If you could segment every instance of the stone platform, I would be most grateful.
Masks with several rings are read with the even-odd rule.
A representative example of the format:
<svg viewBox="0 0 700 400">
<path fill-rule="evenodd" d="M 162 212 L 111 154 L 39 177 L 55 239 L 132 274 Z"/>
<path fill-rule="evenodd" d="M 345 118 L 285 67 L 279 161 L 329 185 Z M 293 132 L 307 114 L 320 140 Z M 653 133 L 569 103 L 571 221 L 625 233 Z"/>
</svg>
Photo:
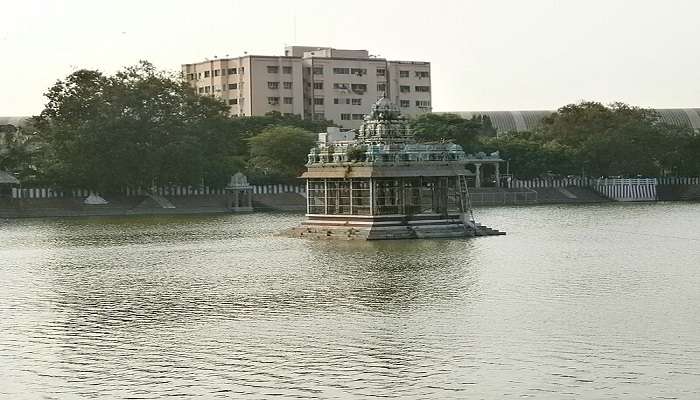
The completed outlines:
<svg viewBox="0 0 700 400">
<path fill-rule="evenodd" d="M 287 233 L 293 237 L 316 239 L 347 240 L 388 240 L 411 239 L 451 238 L 506 235 L 504 232 L 479 224 L 474 228 L 466 228 L 461 220 L 456 215 L 451 218 L 443 218 L 437 219 L 430 216 L 420 216 L 408 219 L 404 216 L 390 216 L 379 218 L 368 218 L 356 217 L 351 220 L 345 219 L 337 219 L 321 216 L 314 217 L 310 216 L 301 226 L 290 229 Z"/>
</svg>

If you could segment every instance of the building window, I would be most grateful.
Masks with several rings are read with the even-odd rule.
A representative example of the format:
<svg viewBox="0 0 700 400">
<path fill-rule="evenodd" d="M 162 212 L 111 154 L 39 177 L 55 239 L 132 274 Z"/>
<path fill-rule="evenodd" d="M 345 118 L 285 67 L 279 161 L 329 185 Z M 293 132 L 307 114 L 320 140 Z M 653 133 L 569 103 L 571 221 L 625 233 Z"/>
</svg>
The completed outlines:
<svg viewBox="0 0 700 400">
<path fill-rule="evenodd" d="M 205 86 L 204 89 L 205 93 L 210 93 L 210 86 Z"/>
<path fill-rule="evenodd" d="M 364 118 L 364 114 L 352 114 L 352 120 L 362 120 Z"/>
<path fill-rule="evenodd" d="M 293 104 L 293 98 L 291 97 L 284 97 L 283 100 L 284 104 Z"/>
<path fill-rule="evenodd" d="M 317 97 L 313 99 L 314 103 L 314 105 L 324 105 L 324 98 L 321 98 Z"/>
<path fill-rule="evenodd" d="M 204 71 L 204 76 L 205 78 L 210 77 L 210 71 Z"/>
<path fill-rule="evenodd" d="M 279 67 L 277 66 L 267 66 L 267 72 L 270 73 L 278 73 L 279 71 Z"/>
<path fill-rule="evenodd" d="M 430 86 L 415 86 L 415 91 L 418 92 L 430 92 Z"/>
<path fill-rule="evenodd" d="M 314 82 L 313 85 L 314 89 L 317 90 L 323 90 L 323 82 Z"/>
<path fill-rule="evenodd" d="M 334 104 L 338 104 L 340 103 L 340 99 L 338 98 L 334 98 Z"/>
<path fill-rule="evenodd" d="M 217 69 L 212 72 L 214 72 L 214 76 L 216 77 L 220 75 L 220 71 L 221 70 Z"/>
<path fill-rule="evenodd" d="M 376 71 L 376 76 L 385 76 L 386 74 L 386 69 L 382 68 L 377 68 Z"/>
<path fill-rule="evenodd" d="M 203 93 L 204 93 L 204 87 L 200 87 L 199 86 L 198 91 L 200 94 Z"/>
<path fill-rule="evenodd" d="M 426 100 L 417 100 L 415 103 L 416 107 L 423 108 L 429 108 L 430 106 L 430 101 Z"/>
<path fill-rule="evenodd" d="M 351 120 L 351 114 L 347 113 L 341 113 L 340 116 L 341 120 Z"/>
<path fill-rule="evenodd" d="M 194 74 L 190 73 L 186 74 L 187 81 L 188 80 L 193 80 L 194 78 Z"/>
<path fill-rule="evenodd" d="M 361 98 L 354 98 L 351 100 L 351 104 L 354 105 L 361 105 Z"/>
<path fill-rule="evenodd" d="M 352 84 L 351 86 L 351 90 L 356 93 L 361 94 L 367 91 L 367 85 L 365 84 Z"/>
<path fill-rule="evenodd" d="M 267 84 L 269 89 L 279 89 L 279 82 L 268 81 Z"/>
<path fill-rule="evenodd" d="M 268 97 L 267 100 L 269 105 L 278 105 L 279 103 L 279 97 Z"/>
<path fill-rule="evenodd" d="M 336 74 L 348 74 L 350 73 L 350 69 L 348 68 L 333 68 L 333 73 Z"/>
<path fill-rule="evenodd" d="M 201 79 L 202 77 L 202 73 L 200 72 L 201 73 L 197 73 L 197 79 Z"/>
<path fill-rule="evenodd" d="M 238 99 L 229 99 L 228 102 L 229 105 L 237 105 L 238 103 Z"/>
<path fill-rule="evenodd" d="M 416 77 L 421 78 L 428 78 L 430 75 L 431 74 L 427 71 L 416 71 L 415 74 Z"/>
<path fill-rule="evenodd" d="M 237 72 L 236 68 L 228 68 L 228 74 L 230 75 L 237 74 Z"/>
<path fill-rule="evenodd" d="M 313 75 L 322 75 L 324 74 L 323 67 L 313 67 Z"/>
<path fill-rule="evenodd" d="M 286 89 L 292 89 L 293 85 L 293 83 L 291 82 L 284 82 L 283 84 L 283 88 Z"/>
<path fill-rule="evenodd" d="M 399 77 L 402 78 L 408 78 L 409 76 L 409 71 L 405 70 L 401 70 L 400 72 L 399 70 Z"/>
<path fill-rule="evenodd" d="M 400 100 L 400 107 L 405 108 L 411 107 L 410 106 L 410 101 L 408 100 Z"/>
<path fill-rule="evenodd" d="M 337 90 L 348 90 L 350 87 L 351 86 L 347 83 L 334 83 L 333 88 Z"/>
<path fill-rule="evenodd" d="M 314 113 L 313 116 L 315 120 L 324 120 L 325 118 L 325 114 L 323 113 Z"/>
<path fill-rule="evenodd" d="M 236 90 L 237 88 L 237 84 L 235 83 L 230 83 L 232 84 L 228 84 L 228 89 L 231 90 Z"/>
<path fill-rule="evenodd" d="M 350 99 L 348 98 L 345 99 L 345 104 L 348 105 L 350 104 Z"/>
<path fill-rule="evenodd" d="M 380 92 L 385 92 L 386 90 L 386 84 L 384 83 L 378 83 L 377 86 L 377 91 Z"/>
<path fill-rule="evenodd" d="M 410 86 L 406 85 L 401 85 L 400 88 L 400 92 L 403 93 L 409 93 L 410 91 Z"/>
<path fill-rule="evenodd" d="M 245 69 L 244 67 L 240 67 L 240 74 L 244 74 L 245 70 Z"/>
<path fill-rule="evenodd" d="M 292 67 L 290 66 L 283 66 L 282 68 L 282 72 L 285 74 L 292 74 Z"/>
<path fill-rule="evenodd" d="M 350 71 L 351 74 L 354 74 L 359 76 L 366 75 L 367 73 L 367 69 L 363 68 L 351 68 Z"/>
</svg>

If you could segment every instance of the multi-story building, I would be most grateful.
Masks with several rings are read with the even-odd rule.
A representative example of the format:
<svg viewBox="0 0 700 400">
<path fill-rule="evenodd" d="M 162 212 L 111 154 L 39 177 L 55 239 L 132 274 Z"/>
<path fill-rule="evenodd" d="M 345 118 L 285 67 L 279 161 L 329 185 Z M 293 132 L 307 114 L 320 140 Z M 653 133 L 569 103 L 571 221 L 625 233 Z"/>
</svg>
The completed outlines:
<svg viewBox="0 0 700 400">
<path fill-rule="evenodd" d="M 293 57 L 263 56 L 247 55 L 242 57 L 210 60 L 194 64 L 186 64 L 182 66 L 183 75 L 199 94 L 208 95 L 219 98 L 229 105 L 231 114 L 240 116 L 263 115 L 273 110 L 288 115 L 303 115 L 302 59 Z"/>
<path fill-rule="evenodd" d="M 283 114 L 297 114 L 304 118 L 331 120 L 346 128 L 358 128 L 374 101 L 385 95 L 399 105 L 404 115 L 412 116 L 431 111 L 430 62 L 394 61 L 370 56 L 367 50 L 347 50 L 324 47 L 290 46 L 285 48 L 285 56 L 245 56 L 237 58 L 217 59 L 182 66 L 184 76 L 199 93 L 219 97 L 229 104 L 233 115 L 263 115 L 271 111 L 277 111 Z"/>
<path fill-rule="evenodd" d="M 389 61 L 387 70 L 388 78 L 389 96 L 394 103 L 399 106 L 403 115 L 413 116 L 427 112 L 432 111 L 431 98 L 431 90 L 430 63 L 426 62 L 404 61 Z"/>
</svg>

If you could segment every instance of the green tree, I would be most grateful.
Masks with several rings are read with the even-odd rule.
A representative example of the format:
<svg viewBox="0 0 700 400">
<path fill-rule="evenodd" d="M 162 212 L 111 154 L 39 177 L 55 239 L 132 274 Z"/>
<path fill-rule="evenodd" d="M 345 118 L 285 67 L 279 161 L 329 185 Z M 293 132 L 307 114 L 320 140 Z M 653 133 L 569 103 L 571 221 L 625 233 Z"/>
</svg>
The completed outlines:
<svg viewBox="0 0 700 400">
<path fill-rule="evenodd" d="M 309 151 L 315 144 L 314 134 L 297 127 L 281 126 L 274 126 L 266 129 L 259 134 L 249 139 L 250 151 L 250 174 L 259 180 L 268 179 L 288 179 L 296 177 L 303 172 Z"/>
<path fill-rule="evenodd" d="M 563 107 L 545 120 L 541 129 L 545 143 L 557 143 L 565 148 L 574 150 L 571 153 L 577 163 L 586 166 L 588 174 L 605 176 L 618 175 L 658 175 L 667 170 L 678 169 L 674 166 L 673 145 L 677 146 L 690 137 L 690 131 L 682 132 L 677 128 L 662 123 L 658 114 L 653 110 L 633 107 L 623 103 L 613 103 L 608 107 L 596 102 L 582 102 Z"/>
<path fill-rule="evenodd" d="M 485 147 L 492 151 L 499 150 L 504 158 L 510 160 L 511 169 L 517 176 L 534 177 L 549 172 L 564 175 L 585 173 L 590 176 L 654 176 L 668 173 L 682 175 L 691 175 L 699 172 L 697 157 L 691 156 L 700 150 L 695 134 L 688 129 L 663 123 L 656 111 L 629 106 L 623 103 L 614 103 L 608 106 L 595 102 L 583 102 L 565 106 L 544 120 L 542 125 L 534 132 L 515 133 L 498 138 L 483 140 Z"/>
<path fill-rule="evenodd" d="M 186 83 L 166 73 L 157 70 L 147 61 L 134 66 L 128 67 L 111 76 L 107 76 L 98 71 L 80 70 L 57 82 L 47 93 L 48 103 L 39 118 L 37 126 L 41 140 L 45 144 L 40 167 L 46 178 L 56 185 L 68 187 L 82 187 L 105 191 L 131 186 L 149 187 L 154 184 L 201 184 L 206 171 L 214 166 L 226 168 L 231 165 L 221 159 L 229 156 L 227 145 L 220 151 L 210 151 L 217 140 L 226 142 L 227 127 L 226 106 L 216 99 L 197 95 Z"/>
<path fill-rule="evenodd" d="M 573 174 L 580 171 L 573 159 L 573 150 L 556 142 L 546 142 L 540 132 L 521 132 L 517 134 L 504 135 L 497 138 L 487 138 L 482 141 L 484 148 L 490 152 L 498 150 L 501 157 L 510 163 L 510 170 L 519 177 L 528 178 L 537 177 L 546 173 L 550 173 L 566 175 Z"/>
<path fill-rule="evenodd" d="M 447 140 L 452 141 L 462 146 L 465 151 L 473 153 L 480 149 L 480 138 L 486 136 L 493 136 L 495 132 L 488 117 L 482 116 L 476 116 L 470 119 L 466 119 L 456 114 L 438 114 L 429 113 L 418 116 L 410 121 L 411 126 L 415 133 L 418 140 L 425 141 L 438 141 Z"/>
</svg>

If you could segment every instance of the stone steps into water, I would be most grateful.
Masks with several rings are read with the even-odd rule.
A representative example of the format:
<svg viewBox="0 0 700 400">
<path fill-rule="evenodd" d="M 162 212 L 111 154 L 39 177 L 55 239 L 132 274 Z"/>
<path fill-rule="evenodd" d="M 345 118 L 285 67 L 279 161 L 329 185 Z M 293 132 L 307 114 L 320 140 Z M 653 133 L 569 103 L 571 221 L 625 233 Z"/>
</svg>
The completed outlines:
<svg viewBox="0 0 700 400">
<path fill-rule="evenodd" d="M 163 196 L 161 195 L 151 193 L 147 195 L 147 196 L 155 202 L 160 208 L 171 209 L 176 208 L 172 203 L 172 202 Z"/>
<path fill-rule="evenodd" d="M 297 211 L 306 210 L 306 198 L 301 194 L 297 193 L 287 192 L 288 193 L 266 194 L 253 194 L 253 205 L 256 210 L 270 210 L 293 211 Z"/>
<path fill-rule="evenodd" d="M 564 188 L 557 188 L 557 190 L 565 196 L 570 199 L 577 199 L 578 197 L 569 190 L 568 190 Z"/>
<path fill-rule="evenodd" d="M 477 224 L 476 236 L 495 236 L 506 235 L 506 232 L 503 232 L 493 228 L 479 224 Z"/>
<path fill-rule="evenodd" d="M 688 185 L 686 189 L 682 192 L 680 196 L 680 200 L 685 201 L 695 201 L 700 200 L 700 185 Z"/>
<path fill-rule="evenodd" d="M 568 186 L 564 188 L 532 188 L 537 194 L 537 203 L 542 204 L 555 204 L 578 203 L 597 203 L 608 202 L 611 200 L 589 188 Z"/>
</svg>

